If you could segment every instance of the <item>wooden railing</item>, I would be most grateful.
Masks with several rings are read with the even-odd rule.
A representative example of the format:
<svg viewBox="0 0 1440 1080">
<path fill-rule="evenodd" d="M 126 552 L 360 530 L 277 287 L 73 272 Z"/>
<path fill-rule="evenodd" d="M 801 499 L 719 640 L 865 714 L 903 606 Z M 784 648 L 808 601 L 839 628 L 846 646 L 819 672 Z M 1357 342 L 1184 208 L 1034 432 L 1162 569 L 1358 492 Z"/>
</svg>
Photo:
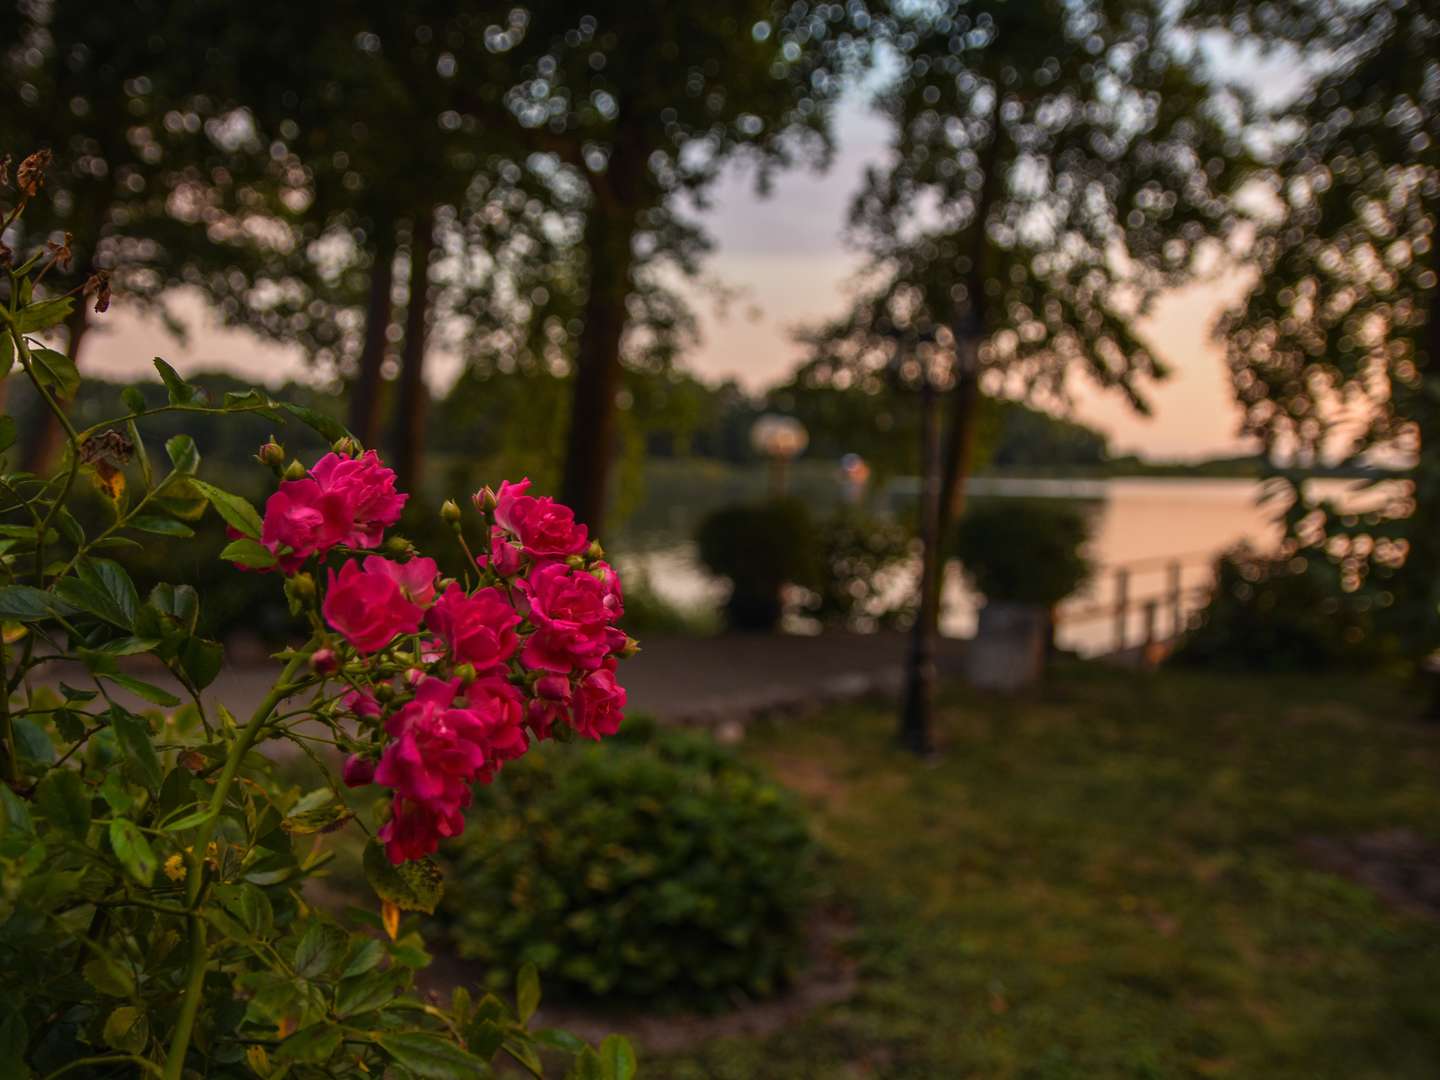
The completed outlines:
<svg viewBox="0 0 1440 1080">
<path fill-rule="evenodd" d="M 1105 567 L 1099 581 L 1110 583 L 1108 597 L 1080 606 L 1061 606 L 1056 613 L 1056 626 L 1108 619 L 1113 623 L 1113 633 L 1109 651 L 1118 654 L 1137 647 L 1146 655 L 1165 642 L 1179 637 L 1185 631 L 1189 613 L 1200 599 L 1208 596 L 1213 583 L 1210 579 L 1217 553 L 1211 551 L 1142 559 Z M 1205 582 L 1185 583 L 1186 570 L 1203 567 Z M 1158 577 L 1153 586 L 1146 578 Z M 1147 589 L 1138 587 L 1141 583 L 1152 586 Z"/>
</svg>

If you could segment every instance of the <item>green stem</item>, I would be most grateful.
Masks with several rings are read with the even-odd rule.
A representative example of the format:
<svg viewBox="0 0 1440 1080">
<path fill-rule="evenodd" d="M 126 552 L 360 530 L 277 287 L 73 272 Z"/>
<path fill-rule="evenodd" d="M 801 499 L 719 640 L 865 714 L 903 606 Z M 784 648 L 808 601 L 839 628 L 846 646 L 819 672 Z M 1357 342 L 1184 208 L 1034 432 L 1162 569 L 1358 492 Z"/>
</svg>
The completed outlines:
<svg viewBox="0 0 1440 1080">
<path fill-rule="evenodd" d="M 188 932 L 191 946 L 188 972 L 179 1015 L 171 1040 L 163 1074 L 164 1080 L 180 1080 L 199 1008 L 209 956 L 204 919 L 198 910 L 204 881 L 205 855 L 220 814 L 244 757 L 255 743 L 277 705 L 297 689 L 290 681 L 308 662 L 308 652 L 303 651 L 296 654 L 286 666 L 274 687 L 258 707 L 231 747 L 210 800 L 211 817 L 199 828 L 189 858 L 190 863 L 187 885 Z"/>
<path fill-rule="evenodd" d="M 43 1080 L 52 1080 L 74 1070 L 90 1066 L 124 1062 L 133 1064 L 153 1074 L 160 1074 L 161 1070 L 152 1062 L 139 1056 L 127 1054 L 109 1054 L 82 1058 L 74 1060 L 47 1075 Z"/>
</svg>

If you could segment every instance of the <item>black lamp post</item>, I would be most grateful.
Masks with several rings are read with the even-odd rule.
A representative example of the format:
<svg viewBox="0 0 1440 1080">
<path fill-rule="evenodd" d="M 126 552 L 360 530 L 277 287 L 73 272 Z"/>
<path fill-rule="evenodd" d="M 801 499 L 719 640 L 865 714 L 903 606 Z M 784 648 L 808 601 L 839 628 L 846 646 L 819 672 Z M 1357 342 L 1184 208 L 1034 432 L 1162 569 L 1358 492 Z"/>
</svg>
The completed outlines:
<svg viewBox="0 0 1440 1080">
<path fill-rule="evenodd" d="M 910 635 L 898 739 L 905 748 L 922 757 L 933 754 L 932 717 L 936 670 L 935 614 L 939 603 L 939 571 L 942 564 L 939 533 L 941 468 L 938 405 L 939 392 L 932 367 L 935 347 L 933 331 L 923 329 L 898 334 L 892 363 L 897 387 L 905 387 L 907 368 L 916 370 L 921 422 L 921 463 L 920 516 L 921 562 L 919 607 Z"/>
</svg>

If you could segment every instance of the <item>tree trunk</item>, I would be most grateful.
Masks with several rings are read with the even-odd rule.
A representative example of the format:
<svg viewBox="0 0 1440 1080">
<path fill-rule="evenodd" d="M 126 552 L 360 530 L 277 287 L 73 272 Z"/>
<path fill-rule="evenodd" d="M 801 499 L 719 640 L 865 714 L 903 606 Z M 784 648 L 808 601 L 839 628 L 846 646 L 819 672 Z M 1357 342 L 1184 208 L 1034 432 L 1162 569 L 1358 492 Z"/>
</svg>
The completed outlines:
<svg viewBox="0 0 1440 1080">
<path fill-rule="evenodd" d="M 424 364 L 427 340 L 429 299 L 428 265 L 433 247 L 434 210 L 427 207 L 416 215 L 411 230 L 409 284 L 398 401 L 394 427 L 394 460 L 398 488 L 416 493 L 422 490 L 426 420 L 430 395 L 424 379 Z"/>
<path fill-rule="evenodd" d="M 616 397 L 621 381 L 621 343 L 627 320 L 626 305 L 630 291 L 636 214 L 627 200 L 606 197 L 604 188 L 597 185 L 596 197 L 587 217 L 584 239 L 590 270 L 583 317 L 584 325 L 576 356 L 576 369 L 562 483 L 562 499 L 594 535 L 602 528 L 616 430 Z"/>
<path fill-rule="evenodd" d="M 352 433 L 366 447 L 372 446 L 378 441 L 381 388 L 381 370 L 388 341 L 387 336 L 392 314 L 393 265 L 396 249 L 393 225 L 381 219 L 377 223 L 366 318 L 365 335 L 355 380 L 351 390 L 349 427 Z"/>
</svg>

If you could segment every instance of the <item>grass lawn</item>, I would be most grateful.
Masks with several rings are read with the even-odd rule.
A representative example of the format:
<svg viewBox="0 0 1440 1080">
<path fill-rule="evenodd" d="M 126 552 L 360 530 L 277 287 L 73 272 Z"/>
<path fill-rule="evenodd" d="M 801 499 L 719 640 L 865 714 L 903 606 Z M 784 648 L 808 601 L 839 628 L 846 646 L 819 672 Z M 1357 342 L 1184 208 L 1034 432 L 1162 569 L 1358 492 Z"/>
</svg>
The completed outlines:
<svg viewBox="0 0 1440 1080">
<path fill-rule="evenodd" d="M 1416 704 L 1390 684 L 1360 681 L 1126 673 L 1080 666 L 1061 671 L 1043 695 L 1018 701 L 950 694 L 937 720 L 944 757 L 924 767 L 893 749 L 889 711 L 858 706 L 752 733 L 745 750 L 803 796 L 828 851 L 827 881 L 858 921 L 859 994 L 765 1040 L 721 1039 L 681 1056 L 642 1058 L 643 1076 L 679 1080 L 880 1077 L 1440 1077 L 1440 924 L 1395 913 L 1368 891 L 1308 865 L 1297 844 L 1308 835 L 1346 837 L 1403 826 L 1440 840 L 1440 731 L 1412 723 Z"/>
</svg>

